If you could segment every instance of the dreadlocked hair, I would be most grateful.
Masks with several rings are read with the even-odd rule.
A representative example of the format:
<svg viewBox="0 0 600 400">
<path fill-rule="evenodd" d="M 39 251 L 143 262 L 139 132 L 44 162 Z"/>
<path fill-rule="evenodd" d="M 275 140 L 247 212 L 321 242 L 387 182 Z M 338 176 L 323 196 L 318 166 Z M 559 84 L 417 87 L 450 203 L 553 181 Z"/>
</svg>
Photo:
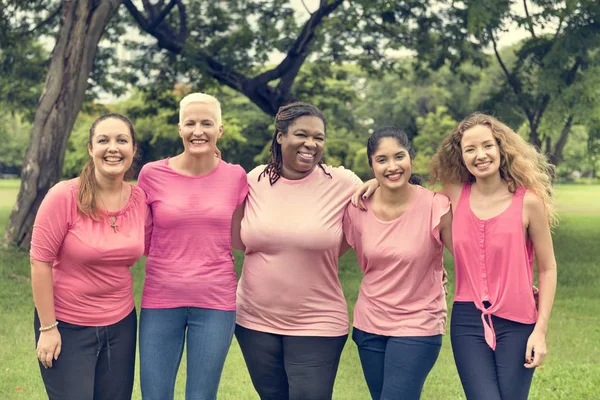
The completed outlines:
<svg viewBox="0 0 600 400">
<path fill-rule="evenodd" d="M 275 130 L 270 149 L 270 159 L 267 166 L 259 176 L 258 181 L 264 176 L 268 176 L 270 184 L 273 185 L 281 177 L 283 169 L 283 159 L 281 145 L 277 141 L 277 136 L 280 131 L 283 135 L 287 135 L 289 127 L 299 118 L 303 116 L 312 116 L 320 118 L 323 121 L 325 132 L 327 127 L 327 119 L 320 109 L 310 104 L 299 102 L 296 102 L 280 107 L 275 118 Z M 322 159 L 318 161 L 319 168 L 330 178 L 332 178 L 331 174 L 327 172 L 323 166 L 323 161 Z"/>
</svg>

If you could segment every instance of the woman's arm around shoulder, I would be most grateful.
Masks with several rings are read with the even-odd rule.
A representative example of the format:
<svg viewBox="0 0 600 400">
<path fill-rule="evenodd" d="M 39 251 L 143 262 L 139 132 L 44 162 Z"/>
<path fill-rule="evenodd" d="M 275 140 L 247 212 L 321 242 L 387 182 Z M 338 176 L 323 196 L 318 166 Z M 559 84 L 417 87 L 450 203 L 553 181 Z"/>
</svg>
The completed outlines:
<svg viewBox="0 0 600 400">
<path fill-rule="evenodd" d="M 245 246 L 241 238 L 241 222 L 244 216 L 246 200 L 249 190 L 248 177 L 242 167 L 239 167 L 240 171 L 238 190 L 238 204 L 232 216 L 231 235 L 231 245 L 233 249 L 245 251 Z"/>
<path fill-rule="evenodd" d="M 452 211 L 454 211 L 459 201 L 463 185 L 459 184 L 451 183 L 453 184 L 446 184 L 436 193 L 446 196 L 450 201 L 452 207 Z"/>
</svg>

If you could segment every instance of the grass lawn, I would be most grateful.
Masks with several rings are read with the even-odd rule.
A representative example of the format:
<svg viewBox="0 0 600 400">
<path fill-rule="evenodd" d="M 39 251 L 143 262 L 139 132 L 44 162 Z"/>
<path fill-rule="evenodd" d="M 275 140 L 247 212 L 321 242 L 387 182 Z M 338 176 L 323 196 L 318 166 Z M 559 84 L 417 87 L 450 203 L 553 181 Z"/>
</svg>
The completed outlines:
<svg viewBox="0 0 600 400">
<path fill-rule="evenodd" d="M 559 287 L 547 338 L 549 351 L 545 364 L 535 372 L 530 399 L 599 399 L 600 385 L 600 211 L 600 186 L 558 186 L 556 196 L 561 217 L 561 224 L 554 234 L 554 242 L 559 269 Z M 45 394 L 35 355 L 32 323 L 33 313 L 27 253 L 11 249 L 0 249 L 0 302 L 3 311 L 0 331 L 0 399 L 45 399 Z M 460 399 L 464 397 L 453 361 L 449 340 L 446 336 L 441 354 L 425 385 L 422 399 Z M 349 339 L 343 354 L 335 386 L 334 398 L 342 400 L 365 400 L 369 398 L 354 343 Z M 239 347 L 235 339 L 228 356 L 219 391 L 219 399 L 258 399 L 252 387 Z M 351 310 L 356 299 L 361 276 L 353 254 L 347 254 L 340 262 L 340 278 Z M 18 181 L 0 181 L 0 234 L 2 233 L 18 191 Z M 132 269 L 135 279 L 134 287 L 136 299 L 139 303 L 144 276 L 143 259 Z M 184 399 L 185 356 L 177 380 L 176 399 Z M 140 399 L 139 379 L 135 380 L 134 399 Z M 243 256 L 237 253 L 236 262 L 239 271 Z M 449 257 L 447 265 L 452 276 L 452 263 Z"/>
</svg>

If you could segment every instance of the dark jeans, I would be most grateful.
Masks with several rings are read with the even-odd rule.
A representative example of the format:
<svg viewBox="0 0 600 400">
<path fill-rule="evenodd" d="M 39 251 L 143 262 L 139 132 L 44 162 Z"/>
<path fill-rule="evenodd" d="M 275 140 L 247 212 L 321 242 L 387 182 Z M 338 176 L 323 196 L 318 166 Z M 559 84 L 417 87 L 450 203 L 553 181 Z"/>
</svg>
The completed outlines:
<svg viewBox="0 0 600 400">
<path fill-rule="evenodd" d="M 279 335 L 248 329 L 236 324 L 236 337 L 239 343 L 255 389 L 262 400 L 330 400 L 342 350 L 347 339 L 347 335 L 335 337 L 296 336 Z"/>
<path fill-rule="evenodd" d="M 134 378 L 137 320 L 135 308 L 128 316 L 113 325 L 98 327 L 81 326 L 60 321 L 58 327 L 61 337 L 62 347 L 60 355 L 51 368 L 46 369 L 39 361 L 40 370 L 49 399 L 64 400 L 122 400 L 131 399 Z M 40 323 L 36 310 L 34 317 L 34 323 L 36 346 L 40 335 L 39 329 Z"/>
<path fill-rule="evenodd" d="M 354 327 L 352 337 L 357 345 L 364 375 L 373 400 L 393 400 L 397 399 L 408 400 L 419 399 L 426 378 L 437 360 L 442 344 L 442 335 L 424 336 L 389 337 L 366 332 Z"/>
<path fill-rule="evenodd" d="M 455 361 L 467 400 L 516 400 L 527 399 L 534 371 L 524 367 L 527 341 L 534 328 L 535 324 L 523 324 L 493 316 L 492 321 L 496 336 L 496 351 L 492 350 L 486 343 L 481 317 L 481 313 L 472 302 L 455 302 L 453 307 L 451 321 L 451 340 Z"/>
<path fill-rule="evenodd" d="M 142 396 L 144 400 L 166 400 L 174 398 L 174 390 L 177 373 L 184 349 L 184 342 L 187 342 L 187 361 L 186 400 L 211 400 L 216 399 L 219 384 L 226 357 L 233 337 L 236 315 L 235 311 L 218 310 L 190 307 L 155 309 L 142 308 L 140 320 L 140 368 Z"/>
</svg>

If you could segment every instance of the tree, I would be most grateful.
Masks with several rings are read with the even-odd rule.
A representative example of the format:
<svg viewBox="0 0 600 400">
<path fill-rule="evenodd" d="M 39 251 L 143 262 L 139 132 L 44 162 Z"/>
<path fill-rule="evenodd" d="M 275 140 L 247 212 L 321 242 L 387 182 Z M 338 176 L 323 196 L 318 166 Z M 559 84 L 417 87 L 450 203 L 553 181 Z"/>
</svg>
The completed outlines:
<svg viewBox="0 0 600 400">
<path fill-rule="evenodd" d="M 490 46 L 501 70 L 503 84 L 499 91 L 511 91 L 510 99 L 527 122 L 529 130 L 529 141 L 547 154 L 550 161 L 556 165 L 562 160 L 564 148 L 573 125 L 582 119 L 581 107 L 588 108 L 600 98 L 596 92 L 593 99 L 579 94 L 592 89 L 583 83 L 595 74 L 600 63 L 600 4 L 595 0 L 586 0 L 577 2 L 554 0 L 522 0 L 525 16 L 515 12 L 515 1 L 470 0 L 455 4 L 448 11 L 449 19 L 463 21 L 460 39 L 473 41 L 482 46 Z M 508 63 L 498 47 L 498 37 L 512 23 L 527 28 L 529 35 L 514 52 L 514 62 Z M 541 27 L 554 27 L 552 32 L 541 32 Z"/>
<path fill-rule="evenodd" d="M 143 2 L 144 11 L 140 11 L 131 0 L 124 0 L 125 5 L 141 29 L 156 38 L 158 46 L 183 60 L 183 65 L 197 69 L 221 83 L 243 94 L 267 114 L 274 116 L 280 106 L 292 100 L 291 89 L 299 70 L 313 49 L 315 41 L 319 39 L 319 31 L 332 13 L 341 6 L 343 0 L 323 0 L 297 32 L 293 10 L 286 1 L 262 2 L 252 2 L 232 0 L 225 2 L 190 1 L 185 5 L 183 1 L 171 0 L 167 5 L 163 0 L 154 5 L 147 1 Z M 251 67 L 263 64 L 272 50 L 286 51 L 286 57 L 275 67 L 255 74 L 250 78 Z M 176 7 L 178 16 L 171 15 Z M 252 23 L 258 25 L 258 29 L 253 29 Z"/>
<path fill-rule="evenodd" d="M 21 178 L 21 187 L 7 226 L 5 236 L 7 240 L 21 246 L 26 246 L 30 243 L 32 225 L 39 205 L 49 189 L 59 180 L 62 168 L 68 138 L 84 98 L 97 47 L 105 27 L 118 8 L 121 0 L 109 0 L 83 1 L 64 1 L 62 7 L 62 21 L 50 62 L 44 90 L 37 107 L 29 145 L 26 152 Z"/>
</svg>

